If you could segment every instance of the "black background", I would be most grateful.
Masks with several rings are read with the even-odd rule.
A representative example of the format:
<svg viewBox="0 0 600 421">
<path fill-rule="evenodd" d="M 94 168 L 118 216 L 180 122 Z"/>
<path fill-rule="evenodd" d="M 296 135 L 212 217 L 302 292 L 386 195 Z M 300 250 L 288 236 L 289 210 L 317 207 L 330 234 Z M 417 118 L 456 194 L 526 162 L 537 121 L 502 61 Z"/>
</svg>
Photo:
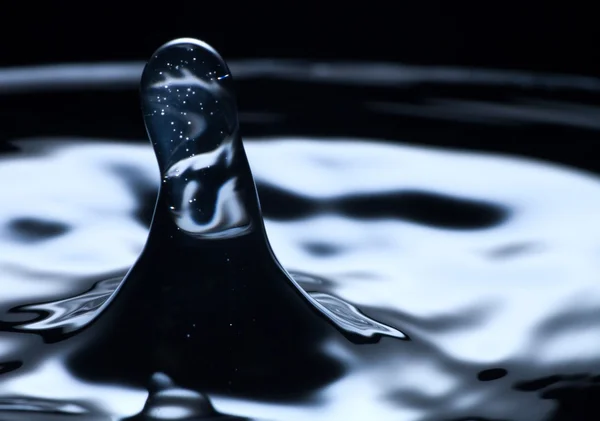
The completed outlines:
<svg viewBox="0 0 600 421">
<path fill-rule="evenodd" d="M 5 66 L 39 63 L 147 59 L 158 46 L 171 39 L 186 36 L 200 38 L 212 45 L 227 59 L 242 57 L 286 57 L 331 60 L 363 59 L 412 63 L 523 69 L 548 72 L 600 75 L 600 28 L 593 3 L 557 2 L 555 6 L 538 2 L 452 2 L 448 1 L 344 2 L 297 3 L 235 2 L 178 1 L 162 2 L 65 2 L 37 3 L 28 1 L 5 4 L 1 14 L 2 53 L 0 65 Z"/>
</svg>

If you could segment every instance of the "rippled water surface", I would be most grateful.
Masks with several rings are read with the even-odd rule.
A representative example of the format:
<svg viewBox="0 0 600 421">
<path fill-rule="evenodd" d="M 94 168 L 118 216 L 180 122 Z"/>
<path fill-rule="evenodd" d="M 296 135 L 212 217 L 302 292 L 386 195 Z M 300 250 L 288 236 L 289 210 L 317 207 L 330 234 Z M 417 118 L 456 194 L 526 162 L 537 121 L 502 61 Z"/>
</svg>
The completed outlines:
<svg viewBox="0 0 600 421">
<path fill-rule="evenodd" d="M 311 365 L 310 348 L 298 353 L 298 379 L 318 379 L 303 386 L 281 383 L 281 395 L 265 387 L 263 394 L 228 393 L 206 378 L 207 390 L 193 390 L 158 372 L 145 385 L 92 378 L 72 369 L 67 362 L 74 352 L 61 338 L 88 323 L 119 284 L 144 247 L 160 177 L 150 143 L 130 138 L 70 130 L 69 122 L 22 137 L 15 131 L 3 136 L 4 153 L 0 161 L 0 420 L 216 419 L 221 416 L 284 421 L 303 420 L 595 420 L 600 416 L 597 401 L 600 378 L 600 179 L 594 169 L 573 157 L 587 154 L 564 146 L 596 137 L 600 113 L 588 97 L 600 88 L 595 79 L 457 70 L 372 66 L 372 79 L 365 79 L 356 66 L 254 62 L 231 64 L 233 73 L 239 72 L 242 134 L 261 201 L 267 234 L 279 261 L 310 296 L 353 326 L 387 333 L 374 343 L 352 344 L 340 335 L 325 335 L 311 343 L 324 365 Z M 90 85 L 134 88 L 141 68 L 131 65 L 96 67 L 97 77 L 75 67 L 36 70 L 45 85 L 35 86 L 35 70 L 0 73 L 4 103 L 36 100 L 26 87 L 66 90 Z M 274 95 L 279 104 L 244 103 L 244 85 L 287 79 L 290 90 Z M 451 90 L 478 84 L 510 90 L 511 97 L 455 97 Z M 323 95 L 315 110 L 299 109 L 301 80 Z M 529 137 L 539 140 L 537 157 L 533 146 L 520 145 L 494 151 L 488 138 L 505 135 L 507 145 Z M 401 91 L 401 99 L 382 91 L 360 92 L 357 85 Z M 332 123 L 311 130 L 321 118 Z M 565 137 L 541 139 L 554 131 Z M 360 111 L 366 120 L 351 121 Z M 420 102 L 405 96 L 428 96 Z M 550 143 L 562 142 L 563 153 Z M 99 107 L 103 119 L 112 113 Z M 440 121 L 454 124 L 445 130 Z"/>
</svg>

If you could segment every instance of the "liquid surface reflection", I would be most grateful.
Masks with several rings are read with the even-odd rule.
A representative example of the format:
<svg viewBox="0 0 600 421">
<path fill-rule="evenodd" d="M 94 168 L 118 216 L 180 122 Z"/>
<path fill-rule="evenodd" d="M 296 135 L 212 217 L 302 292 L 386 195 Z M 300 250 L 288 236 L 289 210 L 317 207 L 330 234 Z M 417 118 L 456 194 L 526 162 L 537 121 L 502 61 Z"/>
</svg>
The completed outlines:
<svg viewBox="0 0 600 421">
<path fill-rule="evenodd" d="M 323 293 L 344 301 L 373 319 L 408 332 L 411 342 L 384 338 L 375 346 L 352 348 L 342 339 L 323 342 L 322 352 L 344 367 L 344 374 L 297 401 L 280 402 L 210 394 L 213 405 L 221 413 L 257 419 L 359 419 L 364 418 L 422 420 L 454 419 L 491 419 L 532 420 L 560 419 L 561 401 L 577 396 L 573 390 L 588 390 L 588 395 L 598 388 L 600 288 L 596 280 L 599 230 L 590 221 L 600 210 L 600 182 L 596 176 L 552 164 L 484 154 L 465 153 L 349 139 L 343 142 L 299 138 L 295 139 L 250 139 L 246 147 L 260 193 L 292 196 L 310 205 L 313 210 L 297 217 L 278 218 L 277 209 L 264 205 L 266 230 L 280 260 L 304 289 L 318 298 Z M 28 328 L 51 331 L 60 327 L 61 316 L 74 321 L 105 296 L 102 288 L 116 285 L 108 280 L 125 271 L 143 249 L 147 229 L 137 216 L 137 206 L 128 185 L 133 179 L 151 189 L 158 189 L 158 172 L 149 146 L 80 139 L 39 142 L 23 140 L 27 154 L 4 157 L 0 166 L 2 177 L 23 180 L 43 170 L 45 178 L 30 177 L 26 187 L 3 183 L 1 196 L 7 199 L 1 211 L 3 252 L 0 256 L 3 278 L 1 353 L 3 418 L 10 419 L 6 408 L 35 407 L 47 414 L 77 411 L 102 420 L 101 413 L 133 417 L 147 401 L 148 389 L 85 381 L 70 372 L 55 345 L 43 345 L 40 336 L 19 333 Z M 443 205 L 429 212 L 445 212 L 433 218 L 409 218 L 404 215 L 353 214 L 346 203 L 366 201 L 390 208 L 388 199 L 401 203 L 406 191 L 458 200 L 472 215 L 493 212 L 499 216 L 477 224 L 452 224 L 452 213 L 460 215 L 460 206 L 448 214 Z M 30 221 L 67 227 L 60 232 L 38 229 L 35 241 L 22 241 L 17 223 L 25 217 Z M 88 295 L 88 306 L 75 306 L 75 297 Z"/>
<path fill-rule="evenodd" d="M 128 132 L 130 98 L 105 90 L 139 84 L 139 64 L 63 66 L 0 71 L 0 102 L 10 97 L 10 124 L 2 125 L 0 192 L 0 356 L 0 419 L 5 420 L 255 420 L 578 421 L 599 419 L 600 360 L 598 258 L 600 178 L 584 168 L 600 171 L 583 153 L 599 127 L 597 100 L 600 82 L 591 78 L 509 72 L 360 63 L 302 63 L 258 60 L 232 63 L 237 89 L 246 102 L 238 115 L 230 68 L 208 44 L 183 38 L 161 46 L 144 68 L 141 86 L 143 116 L 153 149 L 131 140 L 144 137 L 139 131 Z M 59 99 L 76 106 L 69 112 L 54 109 Z M 241 121 L 247 137 L 242 145 L 238 125 Z M 539 138 L 550 146 L 531 148 Z M 55 89 L 49 97 L 38 92 Z"/>
</svg>

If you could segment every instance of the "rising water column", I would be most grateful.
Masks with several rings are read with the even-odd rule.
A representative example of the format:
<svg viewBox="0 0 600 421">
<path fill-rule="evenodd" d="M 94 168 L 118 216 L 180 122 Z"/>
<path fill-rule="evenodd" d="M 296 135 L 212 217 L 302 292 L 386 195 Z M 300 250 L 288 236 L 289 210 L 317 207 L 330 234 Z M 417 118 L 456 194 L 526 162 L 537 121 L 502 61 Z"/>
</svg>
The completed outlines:
<svg viewBox="0 0 600 421">
<path fill-rule="evenodd" d="M 323 307 L 305 293 L 279 265 L 267 241 L 255 185 L 240 137 L 232 77 L 226 64 L 216 51 L 204 43 L 190 39 L 180 39 L 166 44 L 157 50 L 144 69 L 141 86 L 142 109 L 147 130 L 156 155 L 162 179 L 149 237 L 141 256 L 99 314 L 79 338 L 82 345 L 70 361 L 79 375 L 90 380 L 145 385 L 154 373 L 163 373 L 179 386 L 202 391 L 269 397 L 297 396 L 331 382 L 342 374 L 342 366 L 321 351 L 326 339 L 345 335 L 356 340 L 359 336 L 332 321 Z"/>
</svg>

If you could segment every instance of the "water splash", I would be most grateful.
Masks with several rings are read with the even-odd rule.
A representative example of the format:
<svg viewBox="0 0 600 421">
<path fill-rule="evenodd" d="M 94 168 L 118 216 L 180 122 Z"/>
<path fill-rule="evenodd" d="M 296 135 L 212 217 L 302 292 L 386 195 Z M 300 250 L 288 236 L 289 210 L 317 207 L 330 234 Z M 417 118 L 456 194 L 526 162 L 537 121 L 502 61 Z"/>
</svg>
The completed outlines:
<svg viewBox="0 0 600 421">
<path fill-rule="evenodd" d="M 237 110 L 231 74 L 225 62 L 213 48 L 198 40 L 184 38 L 167 43 L 156 52 L 144 69 L 141 84 L 142 107 L 147 130 L 155 151 L 163 177 L 161 191 L 177 228 L 199 239 L 225 239 L 247 234 L 254 228 L 264 236 L 255 240 L 258 247 L 268 247 L 254 181 L 247 161 L 239 132 Z M 289 276 L 282 275 L 311 303 L 340 328 L 365 339 L 389 336 L 405 339 L 405 335 L 397 330 L 371 320 L 340 299 L 308 296 Z"/>
<path fill-rule="evenodd" d="M 166 44 L 155 53 L 143 72 L 141 92 L 144 119 L 156 156 L 162 179 L 150 232 L 144 251 L 117 290 L 102 306 L 97 316 L 74 340 L 82 345 L 70 358 L 74 370 L 88 380 L 142 385 L 152 373 L 163 372 L 186 389 L 242 395 L 297 397 L 333 380 L 343 372 L 343 367 L 324 353 L 316 351 L 325 342 L 343 336 L 355 342 L 375 343 L 382 335 L 405 339 L 400 332 L 373 321 L 340 300 L 313 298 L 290 277 L 275 258 L 267 239 L 255 185 L 238 130 L 237 114 L 230 76 L 226 64 L 212 48 L 197 40 L 183 39 Z"/>
<path fill-rule="evenodd" d="M 192 390 L 210 398 L 218 412 L 283 420 L 380 419 L 384 420 L 507 419 L 515 421 L 597 419 L 598 360 L 596 259 L 598 178 L 545 162 L 379 143 L 375 139 L 332 142 L 324 138 L 279 138 L 245 144 L 260 188 L 274 200 L 264 200 L 268 231 L 283 265 L 325 278 L 325 283 L 309 285 L 304 277 L 293 276 L 306 289 L 329 294 L 388 324 L 407 328 L 415 342 L 384 340 L 376 347 L 354 347 L 347 342 L 316 342 L 347 370 L 307 399 L 281 404 L 281 396 L 266 396 L 266 402 Z M 75 145 L 47 139 L 50 149 L 27 156 L 17 153 L 4 159 L 0 168 L 6 179 L 21 180 L 0 186 L 4 199 L 1 261 L 4 310 L 29 303 L 60 302 L 91 287 L 90 279 L 80 275 L 105 273 L 107 278 L 130 263 L 141 249 L 147 233 L 134 216 L 136 208 L 126 174 L 112 170 L 123 163 L 154 188 L 158 180 L 150 148 L 80 139 Z M 28 333 L 0 332 L 2 420 L 62 420 L 66 416 L 50 411 L 74 403 L 95 413 L 70 414 L 68 418 L 102 420 L 138 414 L 148 397 L 147 377 L 141 376 L 133 389 L 121 387 L 120 380 L 84 382 L 81 374 L 57 358 L 38 363 L 40 354 L 56 352 L 64 356 L 84 342 L 75 338 L 42 346 L 37 329 Z M 290 209 L 288 198 L 298 199 L 304 210 L 282 219 L 278 202 Z M 423 197 L 443 198 L 416 208 L 407 191 Z M 140 366 L 128 353 L 121 354 L 135 372 Z M 405 133 L 391 117 L 387 119 L 398 135 Z M 323 87 L 307 84 L 309 98 Z M 530 136 L 532 132 L 515 129 L 509 133 Z M 167 212 L 162 220 L 178 226 Z M 211 243 L 238 241 L 243 235 Z M 10 310 L 1 318 L 15 321 Z M 388 78 L 385 91 L 395 89 Z M 363 81 L 365 71 L 352 76 Z M 338 77 L 331 67 L 329 81 Z M 177 389 L 191 389 L 178 381 Z M 34 407 L 51 409 L 36 413 Z M 126 373 L 128 366 L 117 360 Z M 132 313 L 141 308 L 133 303 Z"/>
</svg>

